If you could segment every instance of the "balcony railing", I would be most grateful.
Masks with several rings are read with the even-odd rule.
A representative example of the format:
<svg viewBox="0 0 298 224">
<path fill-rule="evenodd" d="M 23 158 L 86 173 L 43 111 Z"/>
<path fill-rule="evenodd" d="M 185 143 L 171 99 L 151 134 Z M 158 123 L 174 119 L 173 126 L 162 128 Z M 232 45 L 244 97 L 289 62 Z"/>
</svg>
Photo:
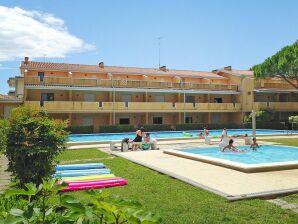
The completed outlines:
<svg viewBox="0 0 298 224">
<path fill-rule="evenodd" d="M 43 107 L 46 111 L 53 112 L 109 112 L 113 111 L 126 112 L 124 111 L 133 112 L 149 112 L 153 111 L 160 112 L 181 112 L 185 111 L 204 112 L 214 111 L 223 112 L 236 112 L 241 110 L 241 103 L 182 103 L 160 102 L 102 102 L 92 102 L 70 101 L 43 101 Z M 25 105 L 35 106 L 39 106 L 41 102 L 37 101 L 25 101 Z"/>
<path fill-rule="evenodd" d="M 255 109 L 269 109 L 275 111 L 298 111 L 298 102 L 255 102 L 254 105 L 255 105 Z"/>
<path fill-rule="evenodd" d="M 259 81 L 255 81 L 255 88 L 258 89 L 263 89 L 261 88 L 268 89 L 294 89 L 294 87 L 288 83 L 284 82 L 286 81 L 272 82 L 268 82 L 260 80 Z"/>
<path fill-rule="evenodd" d="M 102 79 L 82 78 L 58 77 L 50 76 L 52 77 L 44 77 L 43 81 L 40 81 L 39 77 L 27 76 L 25 79 L 25 84 L 30 85 L 61 86 L 61 85 L 68 86 L 93 87 L 121 88 L 143 88 L 176 89 L 196 89 L 219 90 L 228 90 L 237 91 L 238 89 L 237 85 L 216 84 L 196 83 L 186 83 L 164 82 L 153 81 L 137 80 L 127 80 L 113 79 L 115 80 L 107 79 Z"/>
</svg>

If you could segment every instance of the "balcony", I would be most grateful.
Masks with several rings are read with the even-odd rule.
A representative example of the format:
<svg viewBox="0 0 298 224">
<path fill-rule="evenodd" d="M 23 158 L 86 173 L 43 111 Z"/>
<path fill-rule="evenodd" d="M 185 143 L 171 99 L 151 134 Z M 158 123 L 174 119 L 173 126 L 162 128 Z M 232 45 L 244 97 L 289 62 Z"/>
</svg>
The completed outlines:
<svg viewBox="0 0 298 224">
<path fill-rule="evenodd" d="M 288 83 L 284 81 L 268 82 L 260 80 L 256 80 L 258 81 L 255 81 L 255 88 L 258 89 L 296 89 L 293 86 Z"/>
<path fill-rule="evenodd" d="M 133 88 L 156 89 L 191 89 L 218 90 L 225 91 L 223 90 L 237 91 L 238 89 L 237 85 L 216 84 L 198 83 L 186 83 L 164 82 L 151 81 L 139 80 L 123 80 L 101 79 L 83 78 L 77 79 L 79 78 L 61 77 L 45 77 L 43 81 L 39 81 L 39 77 L 35 77 L 27 76 L 25 79 L 25 85 L 33 85 L 56 86 L 62 86 L 85 87 L 95 87 L 118 88 Z"/>
<path fill-rule="evenodd" d="M 298 111 L 298 102 L 255 102 L 254 105 L 255 105 L 255 109 L 260 110 L 269 109 L 275 111 L 285 111 L 289 112 L 294 111 Z"/>
<path fill-rule="evenodd" d="M 129 103 L 121 102 L 87 102 L 65 101 L 45 101 L 43 107 L 46 111 L 54 113 L 61 113 L 74 112 L 78 113 L 95 112 L 110 112 L 114 111 L 119 112 L 177 112 L 241 112 L 241 107 L 240 103 L 181 103 L 159 102 L 127 102 Z M 28 105 L 34 107 L 38 107 L 41 103 L 38 101 L 25 101 L 25 105 Z"/>
</svg>

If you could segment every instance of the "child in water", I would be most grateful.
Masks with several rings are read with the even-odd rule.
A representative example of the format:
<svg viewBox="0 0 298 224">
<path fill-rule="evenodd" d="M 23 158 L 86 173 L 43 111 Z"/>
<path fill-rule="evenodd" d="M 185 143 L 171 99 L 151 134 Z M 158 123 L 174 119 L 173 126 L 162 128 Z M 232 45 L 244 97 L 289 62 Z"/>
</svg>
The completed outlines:
<svg viewBox="0 0 298 224">
<path fill-rule="evenodd" d="M 257 142 L 255 137 L 254 139 L 253 137 L 253 142 L 250 147 L 252 150 L 258 150 L 256 149 L 260 147 Z"/>
<path fill-rule="evenodd" d="M 233 139 L 230 139 L 229 142 L 229 144 L 222 149 L 222 153 L 223 152 L 226 150 L 228 150 L 234 152 L 244 152 L 244 150 L 241 150 L 237 148 L 234 146 L 233 145 L 233 141 L 234 143 Z"/>
</svg>

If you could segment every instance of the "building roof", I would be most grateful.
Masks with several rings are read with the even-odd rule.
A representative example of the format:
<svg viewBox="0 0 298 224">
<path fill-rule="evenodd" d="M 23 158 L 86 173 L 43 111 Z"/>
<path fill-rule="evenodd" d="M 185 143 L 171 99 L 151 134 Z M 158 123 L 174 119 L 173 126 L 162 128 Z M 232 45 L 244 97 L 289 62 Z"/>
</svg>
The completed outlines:
<svg viewBox="0 0 298 224">
<path fill-rule="evenodd" d="M 0 102 L 20 102 L 23 100 L 14 96 L 12 96 L 0 94 Z"/>
<path fill-rule="evenodd" d="M 207 78 L 222 79 L 226 79 L 226 78 L 214 73 L 210 72 L 200 71 L 182 70 L 166 69 L 166 71 L 161 70 L 156 68 L 142 68 L 132 67 L 110 66 L 105 66 L 101 68 L 97 65 L 70 64 L 63 63 L 41 62 L 29 61 L 26 65 L 23 60 L 21 64 L 21 69 L 36 70 L 60 71 L 78 72 L 103 73 L 126 74 L 137 74 L 146 75 L 169 76 L 173 76 L 196 77 Z"/>
</svg>

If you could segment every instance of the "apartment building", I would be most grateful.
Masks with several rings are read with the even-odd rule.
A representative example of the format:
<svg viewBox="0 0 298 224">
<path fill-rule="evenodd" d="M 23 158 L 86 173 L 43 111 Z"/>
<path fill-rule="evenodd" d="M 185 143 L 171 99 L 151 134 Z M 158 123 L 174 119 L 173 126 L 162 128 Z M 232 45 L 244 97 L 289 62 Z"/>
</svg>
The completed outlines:
<svg viewBox="0 0 298 224">
<path fill-rule="evenodd" d="M 270 92 L 261 92 L 268 90 L 267 86 L 270 82 L 266 80 L 259 85 L 260 81 L 256 82 L 251 71 L 235 70 L 230 66 L 209 72 L 182 70 L 174 70 L 163 66 L 159 68 L 142 68 L 111 66 L 106 66 L 102 61 L 97 65 L 87 65 L 30 61 L 27 56 L 21 63 L 20 70 L 21 75 L 8 80 L 10 87 L 15 87 L 14 98 L 22 101 L 25 105 L 40 106 L 52 117 L 60 119 L 68 119 L 71 125 L 94 126 L 94 131 L 98 133 L 100 125 L 115 124 L 131 124 L 135 126 L 142 124 L 168 124 L 174 127 L 176 124 L 191 123 L 203 123 L 210 124 L 229 123 L 242 124 L 244 115 L 254 108 L 283 108 L 282 112 L 279 116 L 286 116 L 282 113 L 288 113 L 297 112 L 290 106 L 286 109 L 281 106 L 287 101 L 297 99 L 297 94 L 289 87 L 286 98 L 283 92 L 273 99 L 280 103 L 278 107 L 272 102 L 258 100 L 267 100 L 266 94 L 275 94 L 276 87 Z M 278 81 L 276 85 L 280 88 L 284 86 Z"/>
</svg>

